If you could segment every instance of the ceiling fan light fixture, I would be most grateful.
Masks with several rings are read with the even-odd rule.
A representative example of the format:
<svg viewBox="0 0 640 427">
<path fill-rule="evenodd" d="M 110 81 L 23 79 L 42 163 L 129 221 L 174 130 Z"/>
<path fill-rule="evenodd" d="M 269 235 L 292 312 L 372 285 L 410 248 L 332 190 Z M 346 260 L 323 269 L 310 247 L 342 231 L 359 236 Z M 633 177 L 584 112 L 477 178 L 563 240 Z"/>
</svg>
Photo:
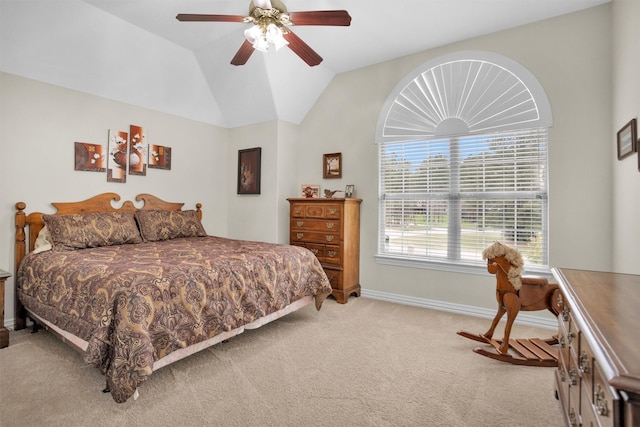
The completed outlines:
<svg viewBox="0 0 640 427">
<path fill-rule="evenodd" d="M 288 41 L 284 38 L 282 29 L 275 24 L 272 23 L 267 26 L 266 31 L 266 37 L 267 41 L 275 47 L 276 51 L 283 47 L 288 45 Z"/>
</svg>

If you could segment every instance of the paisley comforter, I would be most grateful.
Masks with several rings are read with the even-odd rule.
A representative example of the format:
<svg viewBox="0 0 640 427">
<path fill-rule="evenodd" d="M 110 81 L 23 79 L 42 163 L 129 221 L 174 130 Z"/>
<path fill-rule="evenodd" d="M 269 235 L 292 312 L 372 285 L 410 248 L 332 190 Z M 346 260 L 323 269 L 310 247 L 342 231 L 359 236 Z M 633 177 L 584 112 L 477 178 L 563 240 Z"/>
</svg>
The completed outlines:
<svg viewBox="0 0 640 427">
<path fill-rule="evenodd" d="M 208 236 L 175 239 L 156 242 L 119 245 L 60 252 L 52 251 L 27 255 L 20 267 L 17 280 L 18 295 L 26 309 L 88 342 L 85 360 L 105 374 L 108 386 L 116 402 L 125 402 L 152 373 L 154 362 L 175 351 L 253 322 L 261 317 L 275 312 L 308 295 L 315 296 L 317 309 L 332 289 L 318 259 L 307 249 L 294 246 L 235 240 Z"/>
</svg>

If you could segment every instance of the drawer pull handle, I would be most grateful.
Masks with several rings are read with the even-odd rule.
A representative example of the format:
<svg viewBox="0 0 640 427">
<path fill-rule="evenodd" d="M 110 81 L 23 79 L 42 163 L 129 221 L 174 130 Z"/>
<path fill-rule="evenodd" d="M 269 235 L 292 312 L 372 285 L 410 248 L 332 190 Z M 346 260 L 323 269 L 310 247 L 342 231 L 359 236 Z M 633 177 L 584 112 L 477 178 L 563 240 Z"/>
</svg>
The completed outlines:
<svg viewBox="0 0 640 427">
<path fill-rule="evenodd" d="M 566 307 L 564 307 L 562 313 L 562 317 L 564 322 L 565 322 L 569 321 L 569 309 Z"/>
<path fill-rule="evenodd" d="M 302 209 L 300 208 L 295 208 L 294 211 L 295 214 L 300 214 L 302 211 Z"/>
<path fill-rule="evenodd" d="M 571 409 L 569 416 L 570 422 L 570 426 L 573 427 L 577 427 L 578 425 L 577 418 L 574 409 Z"/>
<path fill-rule="evenodd" d="M 577 384 L 577 378 L 576 380 L 577 375 L 577 371 L 575 369 L 571 369 L 568 374 L 569 376 L 569 385 L 573 385 L 572 386 Z"/>
<path fill-rule="evenodd" d="M 566 346 L 566 340 L 564 335 L 563 335 L 559 337 L 559 344 L 561 348 L 565 348 Z"/>
<path fill-rule="evenodd" d="M 561 367 L 559 367 L 559 373 L 560 381 L 562 382 L 566 382 L 566 371 Z"/>
<path fill-rule="evenodd" d="M 335 224 L 333 223 L 327 223 L 326 226 L 329 229 L 333 229 Z"/>
<path fill-rule="evenodd" d="M 335 257 L 336 253 L 335 251 L 329 251 L 328 253 L 329 257 Z"/>
<path fill-rule="evenodd" d="M 317 256 L 319 252 L 317 249 L 313 249 L 311 250 L 313 254 Z"/>
<path fill-rule="evenodd" d="M 590 371 L 590 366 L 589 359 L 588 355 L 584 352 L 580 355 L 579 360 L 579 368 L 582 373 L 589 373 Z"/>
<path fill-rule="evenodd" d="M 302 227 L 304 225 L 304 221 L 297 221 L 296 224 L 298 227 Z"/>
<path fill-rule="evenodd" d="M 335 236 L 330 235 L 328 236 L 326 236 L 326 241 L 331 242 L 333 241 L 334 237 Z"/>
<path fill-rule="evenodd" d="M 333 208 L 331 208 L 330 210 L 329 208 L 329 213 L 333 215 L 337 213 L 337 209 Z"/>
<path fill-rule="evenodd" d="M 296 235 L 297 239 L 302 239 L 304 237 L 304 233 L 297 233 Z"/>
<path fill-rule="evenodd" d="M 572 343 L 574 337 L 575 339 L 575 334 L 574 332 L 570 332 L 568 335 L 568 345 L 570 346 Z"/>
<path fill-rule="evenodd" d="M 608 403 L 605 397 L 604 391 L 602 389 L 600 384 L 598 384 L 598 388 L 595 394 L 596 405 L 597 413 L 602 416 L 609 417 L 609 412 Z"/>
</svg>

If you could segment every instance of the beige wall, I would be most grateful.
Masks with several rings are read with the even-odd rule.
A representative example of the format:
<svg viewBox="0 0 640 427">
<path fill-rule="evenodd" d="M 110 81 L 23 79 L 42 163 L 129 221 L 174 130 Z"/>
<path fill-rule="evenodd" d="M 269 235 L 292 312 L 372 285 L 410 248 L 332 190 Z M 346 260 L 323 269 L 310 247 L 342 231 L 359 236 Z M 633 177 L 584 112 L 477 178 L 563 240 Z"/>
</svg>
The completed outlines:
<svg viewBox="0 0 640 427">
<path fill-rule="evenodd" d="M 640 26 L 637 21 L 640 16 L 640 3 L 636 0 L 612 0 L 612 20 L 614 24 L 612 29 L 613 99 L 613 116 L 610 141 L 613 167 L 613 182 L 612 186 L 613 200 L 613 267 L 614 271 L 640 275 L 640 174 L 638 162 L 638 154 L 634 154 L 620 161 L 617 160 L 615 148 L 615 136 L 617 131 L 632 118 L 640 119 Z"/>
<path fill-rule="evenodd" d="M 610 15 L 609 5 L 584 11 L 473 39 L 336 76 L 301 126 L 299 155 L 298 181 L 303 182 L 319 182 L 323 188 L 344 188 L 344 184 L 356 184 L 358 198 L 363 198 L 361 236 L 361 284 L 366 291 L 388 292 L 416 298 L 489 308 L 495 307 L 494 294 L 495 281 L 488 274 L 474 275 L 381 265 L 374 260 L 377 248 L 378 210 L 377 150 L 374 134 L 379 113 L 388 95 L 398 82 L 419 65 L 441 55 L 462 50 L 482 50 L 504 55 L 522 64 L 538 78 L 550 99 L 554 122 L 549 134 L 550 240 L 550 262 L 552 266 L 607 270 L 611 268 L 611 160 Z M 318 161 L 323 153 L 343 152 L 344 171 L 342 180 L 322 180 Z"/>
<path fill-rule="evenodd" d="M 228 178 L 227 174 L 228 130 L 162 113 L 117 102 L 0 72 L 0 268 L 13 273 L 15 202 L 22 201 L 27 204 L 27 211 L 53 212 L 50 202 L 84 200 L 101 192 L 114 192 L 120 194 L 123 200 L 134 200 L 136 194 L 150 193 L 168 201 L 185 202 L 185 207 L 193 209 L 198 202 L 203 204 L 203 225 L 210 234 L 226 235 L 229 221 L 227 215 Z M 73 142 L 87 142 L 106 145 L 108 129 L 127 130 L 132 123 L 146 127 L 148 142 L 172 147 L 172 167 L 170 171 L 149 169 L 146 176 L 128 176 L 125 184 L 106 182 L 106 173 L 74 171 Z M 12 324 L 14 315 L 14 301 L 13 276 L 6 283 L 5 315 L 8 324 Z"/>
</svg>

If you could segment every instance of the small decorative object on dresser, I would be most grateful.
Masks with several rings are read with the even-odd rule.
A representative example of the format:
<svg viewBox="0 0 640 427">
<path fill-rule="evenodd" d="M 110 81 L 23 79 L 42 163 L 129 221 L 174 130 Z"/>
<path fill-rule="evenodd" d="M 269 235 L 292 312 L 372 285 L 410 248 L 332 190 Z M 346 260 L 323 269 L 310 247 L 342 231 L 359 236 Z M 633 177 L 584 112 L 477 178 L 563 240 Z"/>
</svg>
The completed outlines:
<svg viewBox="0 0 640 427">
<path fill-rule="evenodd" d="M 353 195 L 355 190 L 355 185 L 346 185 L 345 190 L 345 196 L 346 198 L 350 198 L 354 196 Z"/>
<path fill-rule="evenodd" d="M 334 194 L 339 190 L 332 190 L 326 189 L 324 190 L 325 198 L 333 198 Z"/>
<path fill-rule="evenodd" d="M 301 197 L 308 198 L 319 198 L 320 196 L 320 186 L 315 184 L 302 184 L 301 187 Z"/>
<path fill-rule="evenodd" d="M 290 244 L 305 247 L 310 250 L 316 255 L 329 279 L 332 287 L 332 294 L 339 303 L 347 303 L 350 295 L 360 296 L 361 288 L 359 281 L 359 263 L 360 209 L 361 199 L 334 199 L 320 198 L 316 199 L 296 198 L 289 198 L 290 206 Z"/>
<path fill-rule="evenodd" d="M 4 305 L 5 307 L 4 298 L 5 282 L 7 278 L 11 276 L 9 273 L 1 269 L 0 270 L 0 348 L 6 348 L 9 344 L 9 333 L 8 329 L 4 325 Z"/>
</svg>

